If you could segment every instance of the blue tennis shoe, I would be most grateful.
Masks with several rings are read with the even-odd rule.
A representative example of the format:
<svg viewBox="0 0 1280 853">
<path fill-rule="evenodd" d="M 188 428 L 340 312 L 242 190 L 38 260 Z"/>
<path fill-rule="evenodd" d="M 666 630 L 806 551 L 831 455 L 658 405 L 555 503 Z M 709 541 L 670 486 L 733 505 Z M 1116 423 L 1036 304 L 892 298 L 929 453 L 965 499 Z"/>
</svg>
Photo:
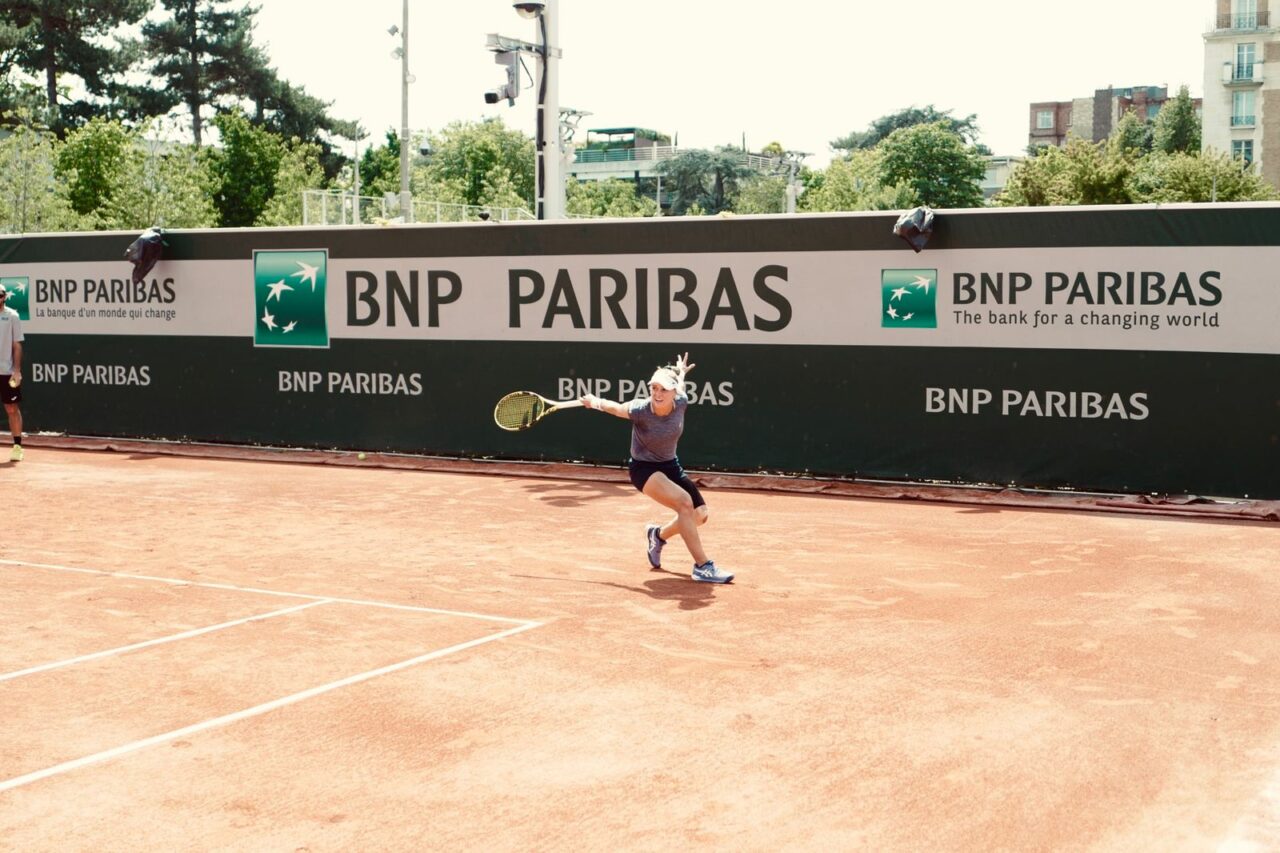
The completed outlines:
<svg viewBox="0 0 1280 853">
<path fill-rule="evenodd" d="M 661 567 L 660 556 L 662 550 L 666 542 L 659 537 L 660 525 L 654 524 L 650 524 L 647 528 L 646 533 L 648 546 L 647 551 L 648 559 L 652 567 L 656 569 Z"/>
<path fill-rule="evenodd" d="M 700 566 L 695 563 L 691 576 L 694 581 L 710 583 L 725 584 L 730 582 L 734 579 L 734 574 L 722 571 L 717 568 L 713 561 L 709 560 Z"/>
</svg>

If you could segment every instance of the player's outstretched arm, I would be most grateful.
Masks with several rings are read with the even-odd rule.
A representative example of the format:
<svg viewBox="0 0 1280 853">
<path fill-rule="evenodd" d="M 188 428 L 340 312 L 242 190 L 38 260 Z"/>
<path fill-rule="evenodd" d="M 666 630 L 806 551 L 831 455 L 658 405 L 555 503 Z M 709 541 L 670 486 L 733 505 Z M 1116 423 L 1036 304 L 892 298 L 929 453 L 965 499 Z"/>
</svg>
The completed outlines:
<svg viewBox="0 0 1280 853">
<path fill-rule="evenodd" d="M 620 418 L 629 420 L 630 416 L 626 405 L 589 394 L 581 397 L 580 401 L 585 408 L 602 411 Z"/>
</svg>

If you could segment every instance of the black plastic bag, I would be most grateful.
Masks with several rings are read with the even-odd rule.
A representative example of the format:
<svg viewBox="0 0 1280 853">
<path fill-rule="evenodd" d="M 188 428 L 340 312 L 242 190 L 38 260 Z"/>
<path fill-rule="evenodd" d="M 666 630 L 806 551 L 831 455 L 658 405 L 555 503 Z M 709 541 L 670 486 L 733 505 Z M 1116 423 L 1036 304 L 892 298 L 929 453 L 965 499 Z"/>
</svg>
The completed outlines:
<svg viewBox="0 0 1280 853">
<path fill-rule="evenodd" d="M 924 248 L 932 234 L 934 215 L 934 211 L 925 205 L 902 215 L 897 221 L 893 228 L 893 233 L 901 237 L 918 253 Z"/>
<path fill-rule="evenodd" d="M 161 258 L 164 245 L 162 228 L 153 227 L 144 232 L 130 244 L 124 255 L 125 259 L 132 263 L 134 267 L 132 280 L 135 284 L 143 282 L 147 275 Z"/>
</svg>

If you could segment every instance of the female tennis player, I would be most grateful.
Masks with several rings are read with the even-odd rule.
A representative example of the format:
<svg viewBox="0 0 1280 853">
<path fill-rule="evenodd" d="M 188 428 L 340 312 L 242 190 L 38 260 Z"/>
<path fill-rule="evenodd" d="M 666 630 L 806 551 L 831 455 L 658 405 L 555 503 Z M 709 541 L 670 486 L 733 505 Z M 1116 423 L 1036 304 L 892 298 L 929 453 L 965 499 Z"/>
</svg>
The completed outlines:
<svg viewBox="0 0 1280 853">
<path fill-rule="evenodd" d="M 636 399 L 625 404 L 588 394 L 579 399 L 585 408 L 603 411 L 632 422 L 631 453 L 629 468 L 631 482 L 641 492 L 677 514 L 665 525 L 649 524 L 646 531 L 648 558 L 653 568 L 659 568 L 661 551 L 671 536 L 680 535 L 694 560 L 691 577 L 694 581 L 723 584 L 732 581 L 734 575 L 718 569 L 704 551 L 697 528 L 707 520 L 709 510 L 698 489 L 681 466 L 676 453 L 677 444 L 683 430 L 688 398 L 684 392 L 684 377 L 694 366 L 685 354 L 677 357 L 675 365 L 659 368 L 649 380 L 650 399 Z"/>
</svg>

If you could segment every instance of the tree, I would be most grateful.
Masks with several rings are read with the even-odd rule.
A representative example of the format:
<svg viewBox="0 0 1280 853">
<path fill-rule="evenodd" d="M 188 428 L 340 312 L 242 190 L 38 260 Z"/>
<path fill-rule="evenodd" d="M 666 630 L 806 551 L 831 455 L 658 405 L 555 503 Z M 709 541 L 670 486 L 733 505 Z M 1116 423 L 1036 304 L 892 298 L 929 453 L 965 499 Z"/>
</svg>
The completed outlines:
<svg viewBox="0 0 1280 853">
<path fill-rule="evenodd" d="M 115 219 L 115 212 L 122 201 L 118 198 L 126 165 L 137 139 L 117 121 L 95 117 L 82 127 L 69 133 L 58 151 L 55 170 L 64 187 L 72 209 L 85 220 L 86 227 L 94 230 Z"/>
<path fill-rule="evenodd" d="M 1062 150 L 1054 146 L 1041 146 L 1029 152 L 1030 156 L 1016 164 L 1004 188 L 994 201 L 997 206 L 1042 206 L 1075 204 L 1071 183 L 1070 162 Z"/>
<path fill-rule="evenodd" d="M 318 146 L 320 160 L 327 180 L 332 180 L 349 161 L 334 149 L 330 136 L 334 135 L 353 140 L 358 132 L 356 122 L 336 119 L 327 112 L 332 103 L 323 101 L 307 93 L 304 87 L 294 85 L 278 77 L 276 71 L 266 65 L 266 61 L 264 57 L 245 84 L 245 92 L 253 106 L 252 122 L 266 128 L 284 139 L 296 139 Z"/>
<path fill-rule="evenodd" d="M 190 113 L 194 141 L 197 148 L 202 144 L 203 130 L 202 110 L 208 106 L 227 106 L 242 94 L 241 81 L 262 78 L 264 65 L 263 54 L 252 46 L 251 33 L 257 6 L 228 10 L 219 8 L 233 0 L 160 0 L 161 6 L 172 15 L 166 20 L 148 22 L 142 27 L 147 53 L 154 59 L 152 73 L 167 83 L 165 109 L 184 103 Z"/>
<path fill-rule="evenodd" d="M 821 181 L 815 181 L 801 198 L 801 209 L 814 212 L 873 210 L 900 210 L 915 207 L 920 203 L 913 189 L 905 183 L 886 186 L 881 182 L 879 156 L 875 150 L 855 150 L 846 158 L 833 160 L 823 174 Z"/>
<path fill-rule="evenodd" d="M 1018 164 L 996 203 L 1003 206 L 1127 204 L 1134 200 L 1131 193 L 1130 181 L 1135 165 L 1142 157 L 1136 149 L 1125 149 L 1121 137 L 1113 135 L 1108 141 L 1095 143 L 1070 136 L 1064 148 L 1048 148 Z"/>
<path fill-rule="evenodd" d="M 254 127 L 242 113 L 237 111 L 216 116 L 213 121 L 221 136 L 221 147 L 209 150 L 207 156 L 214 188 L 213 199 L 218 215 L 218 224 L 223 227 L 248 227 L 254 225 L 262 215 L 276 191 L 276 179 L 284 153 L 282 141 L 270 132 Z"/>
<path fill-rule="evenodd" d="M 1251 166 L 1230 158 L 1222 152 L 1210 151 L 1199 153 L 1178 152 L 1167 154 L 1157 151 L 1138 163 L 1132 176 L 1132 194 L 1135 202 L 1150 203 L 1253 201 L 1276 200 L 1277 192 L 1252 170 Z"/>
<path fill-rule="evenodd" d="M 654 199 L 638 194 L 634 184 L 617 178 L 600 181 L 581 181 L 569 180 L 566 184 L 566 209 L 569 214 L 606 217 L 647 217 L 659 215 L 658 204 Z"/>
<path fill-rule="evenodd" d="M 1152 124 L 1138 117 L 1136 111 L 1128 110 L 1121 117 L 1109 138 L 1121 151 L 1144 153 L 1152 151 Z"/>
<path fill-rule="evenodd" d="M 1179 88 L 1177 96 L 1164 104 L 1154 120 L 1153 133 L 1153 149 L 1168 154 L 1179 152 L 1195 153 L 1201 149 L 1201 119 L 1197 116 L 1187 85 Z"/>
<path fill-rule="evenodd" d="M 847 152 L 855 150 L 875 148 L 895 130 L 916 126 L 944 122 L 951 131 L 970 144 L 976 143 L 978 132 L 975 113 L 961 119 L 952 118 L 950 110 L 940 112 L 932 104 L 922 108 L 910 107 L 877 119 L 871 123 L 865 132 L 853 132 L 830 143 L 833 149 Z M 992 152 L 984 146 L 977 146 L 979 151 L 987 156 Z"/>
<path fill-rule="evenodd" d="M 736 196 L 733 202 L 733 212 L 741 214 L 777 214 L 786 212 L 786 194 L 787 180 L 784 176 L 770 175 L 751 175 L 741 182 Z"/>
<path fill-rule="evenodd" d="M 115 229 L 142 229 L 153 226 L 172 228 L 214 228 L 218 220 L 212 197 L 212 180 L 206 159 L 194 145 L 167 143 L 150 137 L 154 127 L 148 125 L 134 135 L 136 141 L 121 178 L 117 221 L 106 226 Z"/>
<path fill-rule="evenodd" d="M 304 190 L 322 188 L 326 181 L 321 161 L 322 152 L 320 146 L 294 137 L 284 149 L 274 180 L 274 193 L 255 224 L 263 226 L 298 226 L 303 224 L 302 195 Z"/>
<path fill-rule="evenodd" d="M 433 154 L 429 164 L 414 176 L 425 198 L 472 205 L 533 207 L 535 192 L 535 157 L 532 139 L 521 132 L 507 128 L 500 119 L 491 118 L 476 122 L 453 122 L 431 139 Z"/>
<path fill-rule="evenodd" d="M 92 230 L 131 230 L 157 226 L 176 228 L 213 227 L 217 222 L 211 197 L 209 173 L 195 146 L 164 142 L 153 137 L 157 129 L 152 121 L 137 129 L 126 128 L 117 120 L 98 118 L 70 133 L 58 150 L 57 171 L 73 209 L 81 216 L 77 228 Z"/>
<path fill-rule="evenodd" d="M 400 141 L 397 132 L 389 129 L 386 133 L 384 145 L 366 147 L 361 156 L 358 165 L 360 176 L 361 194 L 369 196 L 380 196 L 388 192 L 399 192 L 399 161 Z"/>
<path fill-rule="evenodd" d="M 95 0 L 91 3 L 80 0 L 10 0 L 0 6 L 0 21 L 7 30 L 5 38 L 12 42 L 11 60 L 18 68 L 43 79 L 45 104 L 51 126 L 65 128 L 86 119 L 94 113 L 94 107 L 86 100 L 59 104 L 60 79 L 69 74 L 79 78 L 90 96 L 106 96 L 111 83 L 125 71 L 135 57 L 126 44 L 109 45 L 104 41 L 120 27 L 140 21 L 151 8 L 151 0 Z"/>
<path fill-rule="evenodd" d="M 983 197 L 980 182 L 986 171 L 984 156 L 971 146 L 944 120 L 930 124 L 909 126 L 894 131 L 878 145 L 880 183 L 887 186 L 907 184 L 922 203 L 938 208 L 982 207 Z"/>
<path fill-rule="evenodd" d="M 8 136 L 0 139 L 0 233 L 22 233 L 44 231 L 59 231 L 74 227 L 76 216 L 61 193 L 55 175 L 58 140 L 49 130 L 35 128 L 29 122 L 29 117 L 20 117 Z"/>
<path fill-rule="evenodd" d="M 701 149 L 690 149 L 660 163 L 657 170 L 663 175 L 664 188 L 669 194 L 671 215 L 692 214 L 694 207 L 708 214 L 715 214 L 731 209 L 733 197 L 737 194 L 739 182 L 752 172 L 742 162 L 741 152 L 730 146 L 722 146 L 712 151 Z"/>
</svg>

